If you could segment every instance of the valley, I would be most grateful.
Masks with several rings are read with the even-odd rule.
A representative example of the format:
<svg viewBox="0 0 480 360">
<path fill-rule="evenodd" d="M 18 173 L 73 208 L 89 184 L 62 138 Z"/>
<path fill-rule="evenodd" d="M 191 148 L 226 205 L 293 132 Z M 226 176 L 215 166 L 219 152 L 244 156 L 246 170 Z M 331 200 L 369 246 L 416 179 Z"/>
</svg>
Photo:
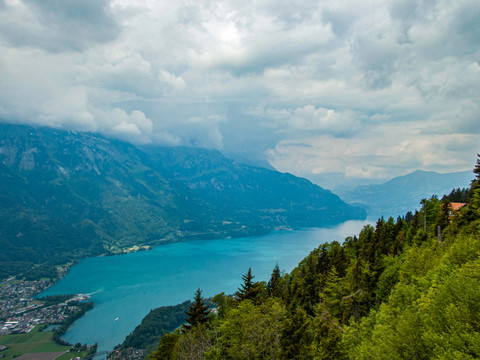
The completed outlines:
<svg viewBox="0 0 480 360">
<path fill-rule="evenodd" d="M 151 147 L 141 149 L 125 142 L 105 138 L 97 134 L 66 131 L 0 123 L 0 244 L 4 250 L 0 255 L 0 278 L 32 270 L 32 264 L 55 266 L 90 256 L 118 254 L 138 248 L 146 248 L 184 240 L 251 236 L 270 233 L 275 227 L 317 227 L 339 223 L 347 220 L 365 218 L 365 211 L 347 204 L 334 194 L 300 178 L 271 170 L 243 165 L 227 159 L 218 151 L 189 148 L 173 148 Z"/>
<path fill-rule="evenodd" d="M 340 241 L 359 232 L 365 223 L 364 221 L 349 221 L 332 227 L 275 232 L 262 236 L 239 238 L 204 240 L 194 240 L 160 246 L 148 251 L 116 256 L 87 258 L 71 268 L 68 275 L 42 293 L 41 296 L 78 293 L 89 294 L 94 307 L 72 325 L 63 338 L 72 344 L 77 342 L 91 344 L 97 342 L 99 351 L 110 350 L 124 341 L 125 337 L 138 325 L 149 311 L 160 306 L 176 305 L 190 299 L 195 290 L 200 286 L 205 296 L 211 297 L 222 291 L 233 294 L 241 282 L 241 276 L 251 267 L 257 280 L 267 281 L 277 262 L 282 270 L 291 271 L 305 255 L 321 244 L 330 241 Z"/>
</svg>

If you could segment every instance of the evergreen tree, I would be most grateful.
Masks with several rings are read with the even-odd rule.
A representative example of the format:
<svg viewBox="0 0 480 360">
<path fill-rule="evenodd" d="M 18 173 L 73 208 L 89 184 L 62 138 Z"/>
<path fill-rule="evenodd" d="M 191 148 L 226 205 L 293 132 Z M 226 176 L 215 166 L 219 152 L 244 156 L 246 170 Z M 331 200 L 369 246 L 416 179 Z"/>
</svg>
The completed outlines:
<svg viewBox="0 0 480 360">
<path fill-rule="evenodd" d="M 323 306 L 319 306 L 320 313 L 314 318 L 312 323 L 314 331 L 312 333 L 312 337 L 311 342 L 308 347 L 310 351 L 308 355 L 303 357 L 302 359 L 309 359 L 310 357 L 315 360 L 328 360 L 332 359 L 339 360 L 347 360 L 343 353 L 344 352 L 340 343 L 342 336 L 342 329 L 339 325 L 338 322 L 328 311 L 322 310 Z"/>
<path fill-rule="evenodd" d="M 282 292 L 281 283 L 281 275 L 279 267 L 277 263 L 273 270 L 271 277 L 267 285 L 266 290 L 268 296 L 279 297 L 280 297 Z"/>
<path fill-rule="evenodd" d="M 398 233 L 393 243 L 391 248 L 390 253 L 394 255 L 400 255 L 403 251 L 404 245 L 405 247 L 406 237 L 406 231 L 402 228 Z"/>
<path fill-rule="evenodd" d="M 476 164 L 473 171 L 476 176 L 476 180 L 477 182 L 480 181 L 480 154 L 477 153 L 477 159 Z"/>
<path fill-rule="evenodd" d="M 442 202 L 449 200 L 449 201 L 454 202 L 459 202 L 464 203 L 468 202 L 470 195 L 470 189 L 466 188 L 456 188 L 451 191 L 451 193 L 442 197 Z"/>
<path fill-rule="evenodd" d="M 320 298 L 319 290 L 321 287 L 318 268 L 323 267 L 327 268 L 327 261 L 325 256 L 320 256 L 320 260 L 318 259 L 316 250 L 315 250 L 304 260 L 306 260 L 299 268 L 299 272 L 295 275 L 294 279 L 292 292 L 293 296 L 292 303 L 289 304 L 290 308 L 301 307 L 311 316 L 314 314 L 315 304 L 319 302 Z M 321 251 L 320 254 L 322 255 L 324 249 L 317 249 Z"/>
<path fill-rule="evenodd" d="M 334 317 L 340 317 L 342 308 L 341 310 L 342 291 L 339 278 L 338 273 L 334 265 L 328 272 L 321 294 L 321 298 L 322 303 L 326 308 L 322 310 L 327 310 L 330 315 Z"/>
<path fill-rule="evenodd" d="M 409 211 L 405 214 L 404 219 L 405 221 L 409 226 L 411 222 L 412 221 L 414 216 L 411 211 Z"/>
<path fill-rule="evenodd" d="M 470 190 L 473 200 L 471 205 L 476 209 L 480 209 L 480 195 L 478 191 L 476 191 L 480 186 L 480 154 L 477 154 L 477 161 L 475 167 L 473 171 L 477 178 L 473 180 L 471 186 L 471 190 Z"/>
<path fill-rule="evenodd" d="M 267 285 L 255 281 L 250 268 L 236 294 L 242 300 L 238 303 L 222 293 L 214 297 L 219 309 L 216 321 L 211 322 L 208 330 L 200 323 L 191 330 L 164 337 L 152 359 L 201 359 L 208 360 L 231 359 L 294 359 L 309 360 L 332 359 L 473 359 L 480 358 L 480 252 L 480 185 L 476 179 L 466 206 L 460 209 L 451 223 L 448 217 L 448 199 L 424 198 L 422 210 L 398 219 L 379 220 L 375 228 L 366 225 L 358 237 L 347 238 L 342 246 L 338 243 L 323 244 L 308 255 L 291 274 L 281 275 L 277 264 Z M 441 245 L 437 241 L 436 228 L 445 228 Z M 203 303 L 198 289 L 195 302 Z M 271 298 L 262 301 L 265 290 Z M 476 167 L 480 177 L 480 156 Z M 189 310 L 194 313 L 195 303 Z M 276 298 L 276 288 L 281 298 Z"/>
<path fill-rule="evenodd" d="M 209 320 L 210 314 L 208 307 L 205 303 L 205 299 L 201 296 L 201 290 L 198 288 L 195 294 L 194 301 L 189 307 L 185 313 L 188 317 L 184 320 L 188 323 L 183 325 L 186 330 L 190 330 L 200 324 L 205 324 Z"/>
<path fill-rule="evenodd" d="M 301 308 L 297 308 L 292 314 L 288 314 L 287 318 L 284 320 L 281 340 L 282 354 L 284 359 L 289 359 L 308 360 L 312 359 L 309 353 L 309 346 L 312 342 L 314 331 L 312 324 L 312 317 L 307 314 L 305 310 Z"/>
<path fill-rule="evenodd" d="M 450 206 L 451 202 L 447 199 L 446 201 L 442 202 L 440 212 L 438 213 L 435 225 L 436 228 L 440 227 L 440 231 L 442 231 L 448 226 L 449 222 L 449 218 Z"/>
<path fill-rule="evenodd" d="M 238 297 L 239 301 L 245 300 L 247 299 L 251 300 L 255 299 L 255 298 L 258 293 L 258 288 L 257 290 L 258 283 L 253 281 L 254 276 L 252 275 L 251 268 L 249 268 L 247 274 L 242 276 L 243 282 L 238 290 L 235 295 Z"/>
</svg>

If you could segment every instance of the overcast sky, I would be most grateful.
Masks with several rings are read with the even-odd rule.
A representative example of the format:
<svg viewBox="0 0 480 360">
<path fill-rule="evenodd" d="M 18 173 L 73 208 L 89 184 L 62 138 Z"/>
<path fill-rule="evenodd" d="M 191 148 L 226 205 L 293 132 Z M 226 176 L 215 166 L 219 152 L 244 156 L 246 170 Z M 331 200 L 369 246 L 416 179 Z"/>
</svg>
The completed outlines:
<svg viewBox="0 0 480 360">
<path fill-rule="evenodd" d="M 98 132 L 137 144 L 152 143 L 206 147 L 267 160 L 277 169 L 312 178 L 319 173 L 339 173 L 348 178 L 387 179 L 419 169 L 448 172 L 472 169 L 480 146 L 480 7 L 478 0 L 424 1 L 420 0 L 290 1 L 266 0 L 217 1 L 189 0 L 164 1 L 154 0 L 0 0 L 0 117 L 6 121 Z"/>
</svg>

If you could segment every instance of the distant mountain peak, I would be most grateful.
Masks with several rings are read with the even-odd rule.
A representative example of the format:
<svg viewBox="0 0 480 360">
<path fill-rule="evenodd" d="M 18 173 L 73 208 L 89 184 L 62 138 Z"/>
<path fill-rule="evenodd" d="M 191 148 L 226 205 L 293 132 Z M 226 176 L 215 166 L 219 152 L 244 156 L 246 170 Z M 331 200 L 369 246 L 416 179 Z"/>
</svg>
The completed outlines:
<svg viewBox="0 0 480 360">
<path fill-rule="evenodd" d="M 442 174 L 434 171 L 417 170 L 408 174 L 394 178 L 384 183 L 380 184 L 367 185 L 359 186 L 343 194 L 342 198 L 349 203 L 364 206 L 369 213 L 369 217 L 392 216 L 404 215 L 408 211 L 418 208 L 420 200 L 424 198 L 428 198 L 433 195 L 442 196 L 449 193 L 454 188 L 459 188 L 468 187 L 473 176 L 473 171 L 467 171 Z"/>
</svg>

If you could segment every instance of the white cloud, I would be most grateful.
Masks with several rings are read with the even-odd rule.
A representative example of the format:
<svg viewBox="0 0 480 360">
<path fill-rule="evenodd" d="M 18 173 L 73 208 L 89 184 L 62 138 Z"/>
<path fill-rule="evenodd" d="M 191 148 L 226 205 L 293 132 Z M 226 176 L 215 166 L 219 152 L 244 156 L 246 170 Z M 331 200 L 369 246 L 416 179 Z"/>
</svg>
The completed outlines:
<svg viewBox="0 0 480 360">
<path fill-rule="evenodd" d="M 362 116 L 349 110 L 341 111 L 337 111 L 333 109 L 322 108 L 318 108 L 312 105 L 307 105 L 293 109 L 279 109 L 258 107 L 246 113 L 265 119 L 263 123 L 265 127 L 271 128 L 279 132 L 283 132 L 292 135 L 292 133 L 306 133 L 310 134 L 313 132 L 329 134 L 333 134 L 337 136 L 350 136 L 358 130 L 360 126 L 360 119 Z"/>
<path fill-rule="evenodd" d="M 164 70 L 160 70 L 159 77 L 160 81 L 164 83 L 174 91 L 183 91 L 186 85 L 185 82 L 181 76 L 175 76 L 175 75 Z"/>
<path fill-rule="evenodd" d="M 255 1 L 221 0 L 192 2 L 185 0 L 174 2 L 119 0 L 58 1 L 48 0 L 0 0 L 0 114 L 5 120 L 99 132 L 137 143 L 153 142 L 171 145 L 202 146 L 240 153 L 269 151 L 271 162 L 282 169 L 304 175 L 321 172 L 343 172 L 349 176 L 386 177 L 420 167 L 436 170 L 452 170 L 470 168 L 471 155 L 479 151 L 480 46 L 480 9 L 476 0 L 401 1 L 365 0 L 341 2 L 330 0 L 319 2 L 304 0 L 281 4 L 272 0 Z M 356 160 L 352 163 L 344 160 L 345 148 Z M 310 146 L 286 146 L 289 144 L 306 144 Z M 415 151 L 430 155 L 415 156 Z"/>
<path fill-rule="evenodd" d="M 152 142 L 152 138 L 153 124 L 151 120 L 146 117 L 144 113 L 138 110 L 134 110 L 129 114 L 125 111 L 119 108 L 117 108 L 107 111 L 95 110 L 96 118 L 103 120 L 98 130 L 99 131 L 108 135 L 112 135 L 121 139 L 137 144 L 146 144 Z"/>
<path fill-rule="evenodd" d="M 469 134 L 459 135 L 431 135 L 427 137 L 421 136 L 420 132 L 397 126 L 381 126 L 373 135 L 376 140 L 372 142 L 372 137 L 363 134 L 354 140 L 336 137 L 329 135 L 322 135 L 303 139 L 300 145 L 291 140 L 284 140 L 268 153 L 268 158 L 272 165 L 281 171 L 289 171 L 307 176 L 331 172 L 341 173 L 348 177 L 386 179 L 408 173 L 418 169 L 445 172 L 451 172 L 470 169 L 475 159 L 474 155 L 462 158 L 462 154 L 478 145 L 478 136 Z"/>
<path fill-rule="evenodd" d="M 182 132 L 187 135 L 188 141 L 186 145 L 198 147 L 209 148 L 223 149 L 223 137 L 219 129 L 219 123 L 224 121 L 223 117 L 216 115 L 211 115 L 206 117 L 200 117 L 198 116 L 189 118 L 184 124 L 184 128 Z"/>
<path fill-rule="evenodd" d="M 38 117 L 34 117 L 32 121 L 53 127 L 61 127 L 72 128 L 85 131 L 98 131 L 98 124 L 94 116 L 91 112 L 89 108 L 87 89 L 80 87 L 72 87 L 67 89 L 66 88 L 64 93 L 60 93 L 56 95 L 55 99 L 48 99 L 40 105 Z"/>
</svg>

